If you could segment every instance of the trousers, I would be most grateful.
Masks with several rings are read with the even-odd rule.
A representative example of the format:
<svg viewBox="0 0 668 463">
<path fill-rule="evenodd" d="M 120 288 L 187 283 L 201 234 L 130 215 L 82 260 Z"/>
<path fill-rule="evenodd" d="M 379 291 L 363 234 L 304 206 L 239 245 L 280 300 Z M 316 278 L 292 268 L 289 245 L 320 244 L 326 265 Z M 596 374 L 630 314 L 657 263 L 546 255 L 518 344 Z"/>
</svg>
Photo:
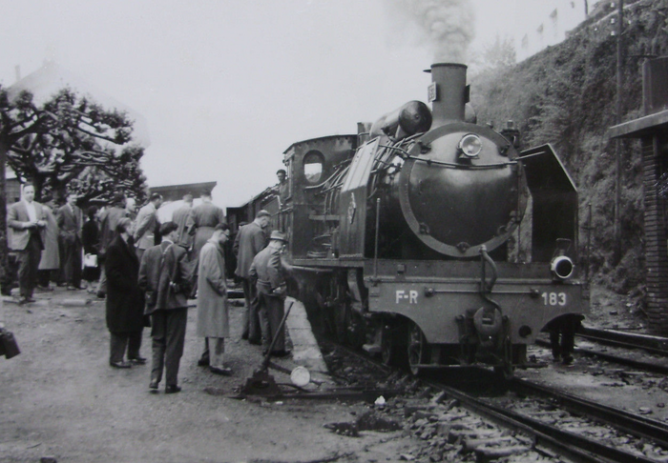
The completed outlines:
<svg viewBox="0 0 668 463">
<path fill-rule="evenodd" d="M 82 247 L 81 242 L 77 239 L 73 241 L 69 241 L 62 239 L 62 245 L 63 253 L 62 257 L 64 261 L 63 266 L 63 277 L 66 283 L 80 288 L 82 272 Z"/>
<path fill-rule="evenodd" d="M 110 363 L 117 363 L 122 362 L 127 348 L 127 357 L 128 359 L 140 357 L 140 349 L 142 341 L 142 334 L 143 330 L 139 330 L 141 331 L 117 333 L 111 332 L 110 343 Z"/>
<path fill-rule="evenodd" d="M 151 328 L 152 348 L 151 381 L 159 383 L 162 379 L 163 369 L 165 373 L 166 385 L 178 385 L 178 373 L 180 362 L 184 349 L 184 344 L 187 320 L 187 308 L 182 308 L 166 310 L 162 309 L 156 311 L 151 314 L 152 330 Z"/>
<path fill-rule="evenodd" d="M 274 338 L 276 341 L 273 347 L 274 352 L 285 350 L 285 326 L 278 329 L 284 314 L 284 298 L 273 296 L 259 290 L 258 293 L 260 304 L 259 303 L 261 316 L 268 322 L 262 325 L 263 331 L 263 338 L 262 342 L 265 350 L 269 348 Z"/>
<path fill-rule="evenodd" d="M 207 359 L 210 366 L 217 368 L 224 368 L 224 351 L 225 353 L 224 344 L 225 338 L 220 338 L 207 337 L 205 340 L 205 349 L 200 359 Z"/>
<path fill-rule="evenodd" d="M 259 309 L 259 301 L 256 286 L 250 282 L 250 279 L 246 278 L 242 278 L 242 284 L 245 301 L 245 308 L 242 317 L 242 328 L 243 326 L 242 338 L 246 338 L 252 342 L 258 343 L 262 342 L 263 333 L 261 327 L 262 323 L 261 316 Z"/>
<path fill-rule="evenodd" d="M 31 298 L 37 283 L 38 271 L 39 264 L 41 257 L 42 244 L 40 236 L 37 232 L 31 232 L 28 244 L 24 250 L 16 252 L 19 264 L 18 273 L 20 292 L 21 298 Z"/>
</svg>

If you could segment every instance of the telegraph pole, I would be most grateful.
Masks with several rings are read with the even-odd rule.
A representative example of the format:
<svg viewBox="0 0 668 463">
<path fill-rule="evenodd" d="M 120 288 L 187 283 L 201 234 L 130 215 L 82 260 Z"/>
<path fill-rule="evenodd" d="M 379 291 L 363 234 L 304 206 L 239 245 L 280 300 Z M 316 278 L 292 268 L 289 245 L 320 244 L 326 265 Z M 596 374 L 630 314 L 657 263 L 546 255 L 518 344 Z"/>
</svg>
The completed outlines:
<svg viewBox="0 0 668 463">
<path fill-rule="evenodd" d="M 617 139 L 615 144 L 616 158 L 616 182 L 614 232 L 614 263 L 617 264 L 621 259 L 621 254 L 622 250 L 621 245 L 621 197 L 622 181 L 623 177 L 622 172 L 622 157 L 621 140 Z M 615 119 L 616 126 L 622 122 L 622 96 L 623 64 L 623 16 L 624 0 L 618 0 L 617 31 L 617 52 L 616 75 L 616 115 Z"/>
</svg>

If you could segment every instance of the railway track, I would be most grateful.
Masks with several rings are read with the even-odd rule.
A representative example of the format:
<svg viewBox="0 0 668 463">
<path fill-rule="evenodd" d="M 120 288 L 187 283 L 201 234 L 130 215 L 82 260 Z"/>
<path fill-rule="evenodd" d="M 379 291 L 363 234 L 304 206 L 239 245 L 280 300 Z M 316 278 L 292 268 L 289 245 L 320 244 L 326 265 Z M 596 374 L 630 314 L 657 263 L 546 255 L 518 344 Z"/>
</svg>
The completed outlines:
<svg viewBox="0 0 668 463">
<path fill-rule="evenodd" d="M 411 424 L 420 438 L 429 435 L 428 427 L 436 422 L 440 428 L 445 422 L 450 430 L 448 436 L 450 442 L 459 439 L 463 449 L 476 453 L 478 461 L 487 461 L 503 457 L 518 456 L 528 452 L 536 452 L 544 458 L 551 457 L 558 461 L 560 456 L 578 462 L 616 463 L 668 461 L 668 425 L 663 423 L 582 399 L 520 379 L 513 379 L 506 384 L 510 392 L 502 396 L 480 397 L 443 383 L 436 379 L 421 379 L 421 386 L 429 390 L 431 412 L 422 415 Z M 452 410 L 455 402 L 457 407 L 483 418 L 483 423 L 470 426 L 478 419 Z M 348 353 L 375 365 L 379 363 L 363 354 L 340 346 Z M 434 439 L 438 438 L 438 432 L 434 432 Z"/>
<path fill-rule="evenodd" d="M 613 330 L 605 330 L 583 327 L 577 334 L 578 337 L 610 345 L 626 348 L 643 349 L 649 352 L 664 356 L 668 356 L 668 338 L 648 335 L 630 333 Z"/>
<path fill-rule="evenodd" d="M 575 352 L 583 356 L 592 357 L 638 370 L 668 375 L 668 338 L 628 333 L 618 331 L 583 328 L 577 334 L 577 338 L 586 340 L 593 344 L 609 346 L 612 351 L 607 348 L 603 350 L 593 347 L 576 347 Z M 642 350 L 644 359 L 632 358 L 627 353 L 631 350 Z M 545 340 L 537 340 L 536 345 L 549 348 L 550 344 Z"/>
</svg>

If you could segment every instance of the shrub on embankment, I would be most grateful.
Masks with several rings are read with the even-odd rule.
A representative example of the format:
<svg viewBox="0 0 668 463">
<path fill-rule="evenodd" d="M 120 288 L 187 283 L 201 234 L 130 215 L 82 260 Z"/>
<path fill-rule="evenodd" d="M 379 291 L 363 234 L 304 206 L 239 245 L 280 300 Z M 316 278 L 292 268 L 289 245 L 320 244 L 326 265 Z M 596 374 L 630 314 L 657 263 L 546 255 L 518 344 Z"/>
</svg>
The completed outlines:
<svg viewBox="0 0 668 463">
<path fill-rule="evenodd" d="M 492 121 L 497 129 L 507 120 L 513 119 L 522 131 L 523 149 L 551 142 L 579 189 L 580 252 L 584 250 L 590 235 L 589 268 L 593 283 L 602 284 L 620 293 L 638 293 L 644 288 L 643 209 L 642 164 L 638 141 L 626 140 L 621 142 L 623 165 L 621 204 L 621 254 L 617 262 L 613 235 L 616 171 L 615 141 L 605 135 L 609 127 L 616 124 L 616 84 L 617 38 L 613 33 L 616 29 L 616 5 L 608 4 L 594 17 L 590 18 L 560 44 L 547 49 L 514 66 L 486 70 L 472 77 L 472 102 L 478 113 L 478 123 Z M 626 0 L 625 14 L 622 122 L 641 117 L 642 97 L 641 67 L 646 55 L 668 55 L 668 0 Z"/>
</svg>

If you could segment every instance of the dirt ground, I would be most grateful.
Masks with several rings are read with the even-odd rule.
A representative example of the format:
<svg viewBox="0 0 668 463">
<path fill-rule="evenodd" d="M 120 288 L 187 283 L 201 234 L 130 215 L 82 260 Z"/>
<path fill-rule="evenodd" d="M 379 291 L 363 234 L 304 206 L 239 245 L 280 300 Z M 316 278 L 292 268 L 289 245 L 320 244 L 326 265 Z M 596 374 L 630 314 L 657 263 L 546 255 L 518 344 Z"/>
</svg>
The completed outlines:
<svg viewBox="0 0 668 463">
<path fill-rule="evenodd" d="M 109 336 L 104 321 L 104 302 L 96 300 L 85 306 L 80 303 L 91 296 L 84 291 L 72 292 L 58 288 L 55 292 L 37 294 L 38 301 L 28 306 L 5 302 L 0 312 L 0 321 L 14 333 L 23 353 L 9 360 L 0 357 L 0 462 L 38 462 L 43 456 L 53 456 L 60 462 L 231 462 L 260 460 L 292 462 L 323 461 L 394 461 L 410 443 L 399 433 L 364 432 L 360 438 L 340 436 L 324 428 L 326 423 L 354 420 L 352 414 L 366 409 L 366 404 L 344 404 L 333 402 L 251 403 L 204 392 L 207 387 L 232 392 L 261 361 L 260 348 L 239 340 L 238 324 L 241 308 L 232 309 L 233 341 L 226 346 L 234 376 L 230 378 L 216 376 L 196 364 L 204 343 L 195 334 L 196 309 L 189 310 L 186 345 L 180 371 L 181 393 L 170 395 L 148 393 L 149 366 L 135 366 L 129 370 L 112 369 L 108 363 Z M 142 355 L 150 358 L 150 333 L 145 329 Z M 278 382 L 289 382 L 287 375 L 273 372 Z M 295 365 L 289 360 L 280 360 L 287 368 Z"/>
<path fill-rule="evenodd" d="M 240 307 L 232 309 L 232 341 L 225 346 L 235 376 L 228 378 L 217 376 L 195 365 L 204 343 L 195 334 L 195 308 L 189 311 L 185 352 L 180 369 L 181 394 L 148 394 L 149 366 L 135 366 L 129 370 L 114 370 L 108 366 L 109 337 L 104 320 L 104 303 L 84 291 L 73 292 L 58 288 L 55 292 L 37 293 L 38 302 L 25 306 L 5 302 L 0 311 L 0 321 L 16 335 L 22 354 L 9 360 L 0 357 L 0 462 L 38 462 L 43 456 L 53 456 L 60 462 L 228 462 L 255 461 L 308 462 L 400 461 L 418 445 L 406 432 L 383 433 L 366 431 L 358 438 L 336 435 L 323 426 L 328 423 L 350 421 L 367 409 L 369 405 L 332 402 L 311 402 L 273 403 L 238 400 L 205 392 L 205 387 L 232 393 L 261 361 L 260 348 L 239 340 Z M 618 370 L 605 370 L 585 358 L 577 358 L 573 366 L 551 364 L 547 349 L 532 348 L 531 352 L 544 367 L 518 372 L 525 376 L 614 404 L 621 404 L 630 411 L 649 406 L 656 419 L 667 419 L 668 415 L 662 405 L 668 403 L 668 393 L 645 379 L 631 388 L 619 387 Z M 595 289 L 592 295 L 592 314 L 586 322 L 592 326 L 643 331 L 643 323 L 631 302 L 613 293 Z M 150 357 L 150 340 L 146 329 L 142 351 L 144 357 Z M 272 371 L 278 382 L 289 382 L 287 375 Z M 278 361 L 290 369 L 296 364 L 289 359 Z"/>
</svg>

